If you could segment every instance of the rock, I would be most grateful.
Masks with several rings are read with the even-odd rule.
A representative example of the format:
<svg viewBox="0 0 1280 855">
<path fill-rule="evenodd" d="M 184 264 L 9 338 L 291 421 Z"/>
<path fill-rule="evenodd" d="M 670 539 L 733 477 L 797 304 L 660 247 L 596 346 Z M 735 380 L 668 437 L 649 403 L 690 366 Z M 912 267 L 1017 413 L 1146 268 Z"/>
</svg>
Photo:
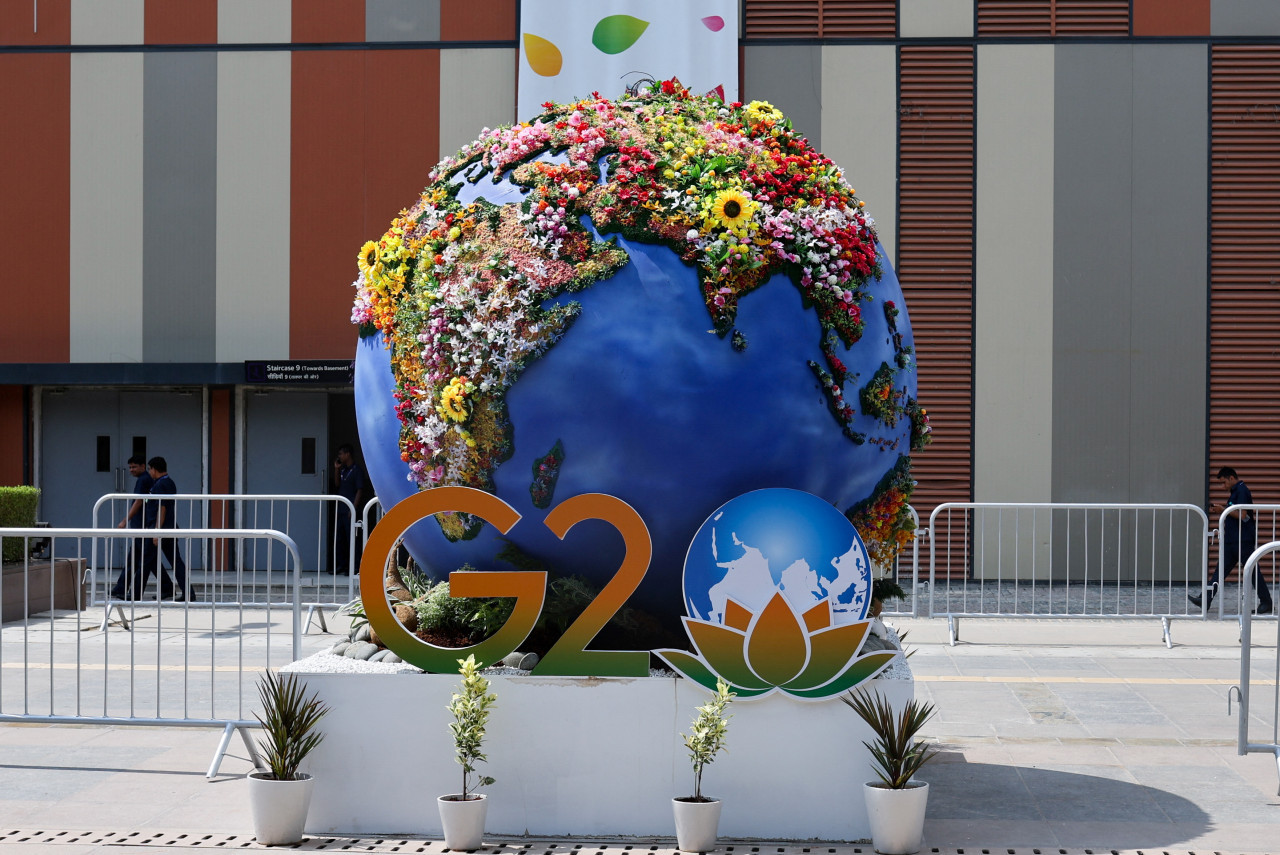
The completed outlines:
<svg viewBox="0 0 1280 855">
<path fill-rule="evenodd" d="M 331 648 L 331 652 L 336 655 L 344 655 L 346 650 L 350 647 L 351 643 L 350 641 L 343 641 L 336 644 Z"/>
<path fill-rule="evenodd" d="M 367 622 L 356 629 L 351 638 L 352 641 L 369 641 L 372 630 L 371 626 Z"/>
<path fill-rule="evenodd" d="M 382 662 L 390 652 L 388 649 L 382 649 L 367 659 L 370 662 Z"/>
<path fill-rule="evenodd" d="M 534 653 L 523 654 L 517 667 L 523 670 L 532 671 L 536 666 L 540 660 L 539 654 Z"/>
<path fill-rule="evenodd" d="M 368 642 L 352 642 L 346 650 L 343 655 L 347 658 L 367 660 L 379 650 L 378 646 Z"/>
<path fill-rule="evenodd" d="M 385 656 L 382 661 L 388 664 L 398 664 L 403 662 L 402 658 L 388 649 Z"/>
</svg>

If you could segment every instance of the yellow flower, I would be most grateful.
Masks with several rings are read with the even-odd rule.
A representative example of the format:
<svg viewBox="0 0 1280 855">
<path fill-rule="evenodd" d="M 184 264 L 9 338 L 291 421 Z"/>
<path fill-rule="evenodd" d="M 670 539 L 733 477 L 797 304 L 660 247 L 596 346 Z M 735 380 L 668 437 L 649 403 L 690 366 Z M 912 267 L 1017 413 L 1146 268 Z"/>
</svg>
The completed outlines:
<svg viewBox="0 0 1280 855">
<path fill-rule="evenodd" d="M 753 216 L 757 205 L 747 196 L 738 189 L 727 189 L 718 193 L 711 203 L 710 219 L 733 231 L 741 229 Z"/>
<path fill-rule="evenodd" d="M 457 422 L 465 421 L 469 414 L 466 398 L 467 393 L 473 386 L 463 378 L 455 377 L 441 392 L 440 404 L 437 408 L 438 412 L 447 419 Z"/>
<path fill-rule="evenodd" d="M 377 263 L 378 257 L 378 246 L 374 241 L 370 240 L 362 246 L 357 259 L 359 270 L 368 276 L 371 268 Z"/>
<path fill-rule="evenodd" d="M 744 107 L 744 112 L 748 120 L 751 124 L 758 124 L 765 121 L 778 121 L 781 117 L 781 113 L 767 101 L 752 101 Z"/>
</svg>

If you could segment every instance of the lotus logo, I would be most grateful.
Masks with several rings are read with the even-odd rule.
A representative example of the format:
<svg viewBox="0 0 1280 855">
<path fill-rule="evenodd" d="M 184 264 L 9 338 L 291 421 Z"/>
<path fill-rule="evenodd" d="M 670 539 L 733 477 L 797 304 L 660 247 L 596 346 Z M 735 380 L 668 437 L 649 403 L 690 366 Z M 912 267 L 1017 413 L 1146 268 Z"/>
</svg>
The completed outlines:
<svg viewBox="0 0 1280 855">
<path fill-rule="evenodd" d="M 871 623 L 865 619 L 870 594 L 870 565 L 865 548 L 850 522 L 834 507 L 810 494 L 788 489 L 766 489 L 738 496 L 711 515 L 695 537 L 685 562 L 684 587 L 688 616 L 682 620 L 695 653 L 672 649 L 653 651 L 676 671 L 713 691 L 719 676 L 742 698 L 757 697 L 780 691 L 798 699 L 813 700 L 834 696 L 875 676 L 900 654 L 891 650 L 858 655 Z"/>
</svg>

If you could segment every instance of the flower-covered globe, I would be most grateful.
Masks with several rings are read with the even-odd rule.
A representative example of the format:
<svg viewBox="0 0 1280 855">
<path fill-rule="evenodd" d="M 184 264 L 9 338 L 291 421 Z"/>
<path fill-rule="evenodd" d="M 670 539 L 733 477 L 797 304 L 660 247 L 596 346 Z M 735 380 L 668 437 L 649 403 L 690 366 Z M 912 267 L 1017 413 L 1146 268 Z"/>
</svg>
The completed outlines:
<svg viewBox="0 0 1280 855">
<path fill-rule="evenodd" d="M 769 103 L 727 104 L 668 81 L 614 101 L 596 96 L 570 104 L 550 104 L 531 122 L 490 131 L 435 167 L 421 196 L 359 253 L 353 321 L 361 327 L 356 370 L 357 416 L 368 469 L 384 508 L 420 490 L 454 484 L 494 492 L 523 516 L 505 536 L 473 515 L 444 513 L 410 528 L 405 542 L 419 563 L 440 577 L 464 564 L 498 570 L 497 555 L 518 552 L 603 587 L 622 563 L 623 538 L 605 522 L 583 521 L 560 539 L 541 521 L 559 501 L 584 493 L 610 493 L 632 506 L 648 525 L 653 547 L 651 566 L 629 603 L 672 623 L 683 611 L 681 578 L 686 549 L 708 514 L 736 495 L 771 486 L 809 491 L 849 515 L 876 561 L 883 564 L 912 536 L 910 452 L 928 443 L 928 419 L 917 403 L 912 335 L 898 282 L 876 239 L 874 224 L 835 164 L 815 151 Z"/>
</svg>

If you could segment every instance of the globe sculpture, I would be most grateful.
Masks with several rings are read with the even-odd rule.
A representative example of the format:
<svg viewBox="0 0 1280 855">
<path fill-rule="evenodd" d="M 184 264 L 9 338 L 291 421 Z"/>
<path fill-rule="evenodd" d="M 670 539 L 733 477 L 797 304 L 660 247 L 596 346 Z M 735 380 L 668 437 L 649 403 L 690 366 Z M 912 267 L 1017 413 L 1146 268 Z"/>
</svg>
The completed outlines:
<svg viewBox="0 0 1280 855">
<path fill-rule="evenodd" d="M 570 104 L 544 104 L 545 113 L 517 126 L 490 130 L 431 170 L 424 192 L 359 252 L 353 320 L 360 328 L 355 381 L 359 428 L 368 470 L 384 508 L 420 490 L 455 484 L 495 493 L 523 516 L 506 535 L 467 513 L 441 514 L 413 525 L 404 542 L 419 564 L 440 578 L 463 565 L 502 570 L 495 557 L 510 548 L 603 587 L 622 562 L 623 538 L 605 522 L 583 521 L 559 540 L 541 521 L 559 501 L 584 493 L 607 493 L 629 503 L 647 523 L 653 546 L 651 568 L 629 603 L 672 625 L 684 612 L 681 579 L 686 551 L 708 515 L 740 493 L 776 487 L 805 491 L 849 516 L 875 561 L 884 565 L 912 535 L 910 452 L 929 441 L 928 418 L 917 403 L 913 342 L 900 288 L 864 208 L 836 166 L 818 152 L 768 103 L 728 104 L 667 81 L 613 101 L 596 95 Z"/>
</svg>

